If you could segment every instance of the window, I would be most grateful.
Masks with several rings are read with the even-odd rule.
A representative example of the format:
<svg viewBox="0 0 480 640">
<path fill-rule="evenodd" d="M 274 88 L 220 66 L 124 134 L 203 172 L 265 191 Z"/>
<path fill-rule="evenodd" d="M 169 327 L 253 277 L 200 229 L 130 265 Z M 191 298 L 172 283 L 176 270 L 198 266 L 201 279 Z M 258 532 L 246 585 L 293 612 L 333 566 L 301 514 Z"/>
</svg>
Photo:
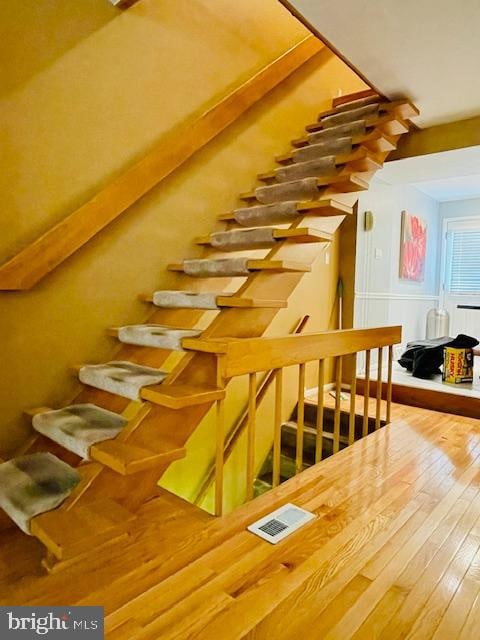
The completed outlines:
<svg viewBox="0 0 480 640">
<path fill-rule="evenodd" d="M 459 228 L 448 231 L 447 238 L 446 289 L 453 294 L 463 295 L 468 294 L 480 294 L 480 225 L 468 228 Z"/>
</svg>

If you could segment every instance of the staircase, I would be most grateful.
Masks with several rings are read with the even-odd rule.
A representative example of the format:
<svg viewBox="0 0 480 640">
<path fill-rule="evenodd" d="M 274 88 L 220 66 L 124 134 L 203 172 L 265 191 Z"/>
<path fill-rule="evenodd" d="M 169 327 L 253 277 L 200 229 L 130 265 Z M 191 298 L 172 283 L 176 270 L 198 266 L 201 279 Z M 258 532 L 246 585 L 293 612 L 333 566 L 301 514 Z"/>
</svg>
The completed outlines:
<svg viewBox="0 0 480 640">
<path fill-rule="evenodd" d="M 280 478 L 282 482 L 297 474 L 296 463 L 297 453 L 296 448 L 298 433 L 298 407 L 297 405 L 290 419 L 281 425 L 281 439 Z M 306 399 L 303 411 L 303 467 L 307 468 L 315 464 L 317 451 L 318 404 Z M 334 407 L 325 406 L 323 409 L 321 442 L 323 447 L 320 456 L 322 460 L 334 454 L 334 440 L 335 412 Z M 272 488 L 273 460 L 273 448 L 264 462 L 255 482 L 254 495 L 260 495 Z M 376 421 L 374 417 L 368 417 L 367 429 L 364 425 L 364 415 L 356 413 L 354 420 L 354 441 L 359 440 L 365 435 L 375 432 L 376 428 Z M 350 415 L 348 410 L 340 409 L 340 450 L 349 446 Z M 385 426 L 385 421 L 381 421 L 380 426 Z M 349 394 L 345 394 L 345 400 L 349 399 Z"/>
<path fill-rule="evenodd" d="M 59 409 L 44 407 L 32 410 L 32 439 L 14 459 L 0 463 L 0 506 L 25 533 L 37 537 L 47 549 L 49 566 L 126 535 L 139 507 L 158 492 L 157 481 L 173 461 L 185 456 L 186 442 L 214 402 L 226 396 L 210 359 L 199 350 L 183 348 L 184 341 L 200 336 L 206 339 L 226 337 L 249 338 L 262 335 L 317 256 L 346 215 L 350 215 L 358 191 L 364 190 L 402 134 L 408 131 L 409 119 L 419 111 L 406 99 L 388 103 L 373 95 L 359 100 L 353 99 L 320 115 L 317 122 L 306 127 L 306 137 L 293 141 L 291 152 L 276 158 L 278 168 L 258 176 L 260 184 L 251 192 L 241 195 L 242 207 L 219 217 L 228 229 L 195 239 L 198 245 L 208 248 L 208 258 L 169 265 L 170 270 L 181 273 L 186 286 L 176 291 L 157 291 L 141 297 L 153 309 L 147 324 L 110 328 L 109 333 L 119 342 L 114 360 L 106 363 L 84 363 L 74 369 L 84 387 L 72 405 Z M 205 330 L 195 328 L 206 311 L 217 313 Z M 169 372 L 164 363 L 172 351 L 178 351 L 179 361 Z"/>
</svg>

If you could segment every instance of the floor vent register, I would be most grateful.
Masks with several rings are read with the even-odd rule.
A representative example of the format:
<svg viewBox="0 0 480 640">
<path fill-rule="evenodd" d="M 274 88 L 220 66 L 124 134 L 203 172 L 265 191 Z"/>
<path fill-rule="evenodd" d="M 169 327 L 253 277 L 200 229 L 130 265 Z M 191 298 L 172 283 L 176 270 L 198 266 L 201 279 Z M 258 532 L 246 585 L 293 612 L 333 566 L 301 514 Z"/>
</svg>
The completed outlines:
<svg viewBox="0 0 480 640">
<path fill-rule="evenodd" d="M 269 542 L 275 544 L 279 542 L 304 525 L 316 517 L 313 513 L 307 511 L 290 503 L 287 503 L 278 509 L 250 525 L 246 528 L 251 532 Z"/>
</svg>

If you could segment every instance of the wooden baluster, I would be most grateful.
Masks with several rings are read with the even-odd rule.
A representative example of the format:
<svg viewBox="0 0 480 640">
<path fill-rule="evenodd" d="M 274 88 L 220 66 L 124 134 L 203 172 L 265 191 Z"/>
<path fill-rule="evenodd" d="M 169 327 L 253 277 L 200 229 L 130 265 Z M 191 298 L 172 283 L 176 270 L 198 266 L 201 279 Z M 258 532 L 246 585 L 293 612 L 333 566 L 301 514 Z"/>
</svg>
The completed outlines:
<svg viewBox="0 0 480 640">
<path fill-rule="evenodd" d="M 277 487 L 280 483 L 280 472 L 281 450 L 281 437 L 282 415 L 283 385 L 283 369 L 277 369 L 275 373 L 275 404 L 274 427 L 273 460 L 272 487 Z"/>
<path fill-rule="evenodd" d="M 255 466 L 255 429 L 256 407 L 256 398 L 257 382 L 256 373 L 251 373 L 249 376 L 249 387 L 248 410 L 247 441 L 247 467 L 246 480 L 247 484 L 246 491 L 247 500 L 253 499 Z"/>
<path fill-rule="evenodd" d="M 305 363 L 301 363 L 299 366 L 298 400 L 297 411 L 297 427 L 296 450 L 296 474 L 300 473 L 303 469 L 303 452 L 304 430 L 304 418 L 305 396 Z"/>
<path fill-rule="evenodd" d="M 357 358 L 357 354 L 353 354 L 352 359 L 352 375 L 351 379 L 350 400 L 349 430 L 348 441 L 349 445 L 353 444 L 355 440 L 355 429 L 356 407 L 356 378 Z"/>
<path fill-rule="evenodd" d="M 383 349 L 381 346 L 378 350 L 378 371 L 377 378 L 376 401 L 376 411 L 375 430 L 379 429 L 381 425 L 381 412 L 382 390 L 382 369 Z"/>
<path fill-rule="evenodd" d="M 333 453 L 338 453 L 340 446 L 340 429 L 341 407 L 341 400 L 342 368 L 342 357 L 338 356 L 336 362 L 336 372 L 335 395 L 334 425 L 333 438 Z"/>
<path fill-rule="evenodd" d="M 216 402 L 216 452 L 215 475 L 215 515 L 220 517 L 223 513 L 223 482 L 224 460 L 225 419 L 224 408 L 224 399 L 222 398 Z"/>
<path fill-rule="evenodd" d="M 387 395 L 386 418 L 386 422 L 388 425 L 391 421 L 391 414 L 392 392 L 392 378 L 393 356 L 393 346 L 390 344 L 388 354 L 388 368 L 387 391 Z"/>
<path fill-rule="evenodd" d="M 323 440 L 324 405 L 324 360 L 319 360 L 318 379 L 318 399 L 316 421 L 316 438 L 315 461 L 316 463 L 320 462 L 322 458 Z"/>
<path fill-rule="evenodd" d="M 369 349 L 365 353 L 366 358 L 365 363 L 364 393 L 364 405 L 363 422 L 362 437 L 368 436 L 369 416 L 369 407 L 370 385 L 370 374 L 371 352 Z"/>
</svg>

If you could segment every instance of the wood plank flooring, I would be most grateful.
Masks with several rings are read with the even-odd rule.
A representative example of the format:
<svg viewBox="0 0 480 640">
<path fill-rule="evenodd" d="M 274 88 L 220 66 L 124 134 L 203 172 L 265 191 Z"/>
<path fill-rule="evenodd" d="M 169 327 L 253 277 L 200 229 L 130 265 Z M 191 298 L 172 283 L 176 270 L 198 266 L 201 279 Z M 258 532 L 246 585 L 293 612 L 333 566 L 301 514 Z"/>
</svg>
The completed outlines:
<svg viewBox="0 0 480 640">
<path fill-rule="evenodd" d="M 107 638 L 118 640 L 196 639 L 201 640 L 292 640 L 302 636 L 320 640 L 393 640 L 398 639 L 477 640 L 480 630 L 480 420 L 394 405 L 389 425 L 226 516 L 217 520 L 164 493 L 145 506 L 125 548 L 111 550 L 55 575 L 44 576 L 27 564 L 38 558 L 37 543 L 8 532 L 0 534 L 0 599 L 2 604 L 97 604 L 105 606 Z M 289 500 L 315 513 L 317 518 L 274 547 L 245 530 L 246 525 Z M 18 556 L 17 568 L 11 567 L 12 552 Z"/>
</svg>

